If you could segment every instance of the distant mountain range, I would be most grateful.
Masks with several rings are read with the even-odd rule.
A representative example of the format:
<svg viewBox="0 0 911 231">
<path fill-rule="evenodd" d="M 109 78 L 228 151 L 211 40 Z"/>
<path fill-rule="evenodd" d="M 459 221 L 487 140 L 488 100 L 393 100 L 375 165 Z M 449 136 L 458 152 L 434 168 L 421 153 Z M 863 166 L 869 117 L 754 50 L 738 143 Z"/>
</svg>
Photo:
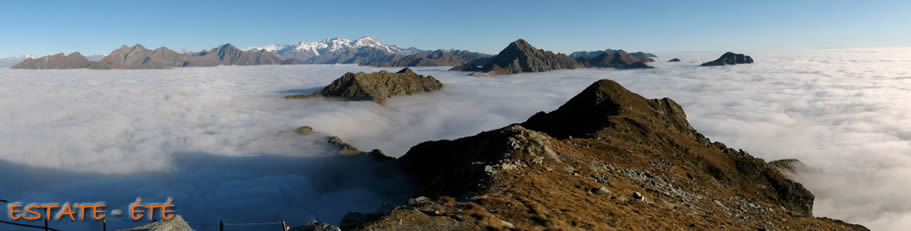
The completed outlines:
<svg viewBox="0 0 911 231">
<path fill-rule="evenodd" d="M 645 56 L 633 56 L 621 50 L 610 50 L 591 52 L 576 52 L 576 59 L 561 53 L 556 53 L 536 48 L 523 39 L 518 39 L 510 44 L 495 56 L 481 59 L 477 59 L 473 62 L 454 67 L 449 70 L 458 71 L 467 71 L 498 75 L 528 72 L 543 72 L 564 69 L 572 69 L 585 67 L 627 69 L 650 68 L 646 63 L 655 61 Z"/>
<path fill-rule="evenodd" d="M 412 47 L 406 48 L 380 42 L 375 37 L 366 36 L 356 40 L 337 38 L 326 39 L 315 42 L 302 42 L 287 45 L 277 44 L 239 49 L 229 43 L 212 49 L 195 52 L 184 50 L 178 52 L 165 47 L 150 50 L 138 44 L 131 47 L 125 45 L 105 56 L 93 56 L 85 57 L 77 53 L 72 57 L 60 54 L 38 58 L 29 57 L 0 59 L 0 66 L 4 63 L 19 63 L 11 68 L 22 69 L 57 69 L 68 68 L 117 69 L 153 69 L 183 67 L 201 67 L 223 65 L 336 64 L 351 64 L 392 67 L 435 66 L 454 66 L 456 70 L 481 70 L 484 66 L 493 62 L 488 68 L 499 68 L 496 73 L 511 73 L 585 67 L 643 68 L 648 65 L 631 65 L 635 62 L 652 62 L 653 54 L 641 52 L 627 53 L 622 50 L 608 50 L 577 52 L 567 55 L 537 49 L 523 41 L 510 49 L 502 51 L 497 56 L 464 50 L 423 50 Z M 507 63 L 518 60 L 519 63 Z M 617 59 L 613 56 L 623 56 Z"/>
<path fill-rule="evenodd" d="M 385 44 L 370 36 L 366 36 L 356 40 L 351 40 L 343 38 L 334 38 L 313 42 L 300 42 L 296 44 L 276 44 L 259 47 L 246 48 L 247 51 L 263 51 L 270 52 L 281 58 L 296 58 L 310 64 L 352 64 L 394 67 L 423 66 L 458 66 L 472 61 L 476 59 L 489 57 L 491 55 L 461 50 L 423 50 L 412 47 L 408 48 L 402 48 L 395 45 Z"/>
<path fill-rule="evenodd" d="M 607 50 L 585 51 L 573 52 L 568 56 L 575 59 L 584 58 L 591 58 L 599 56 L 605 53 L 612 54 L 616 54 L 622 52 L 627 53 L 621 49 L 613 50 L 615 49 L 605 49 Z M 634 57 L 651 58 L 656 58 L 657 56 L 653 54 L 643 52 L 639 51 L 641 52 L 636 52 L 628 53 L 629 55 Z"/>
<path fill-rule="evenodd" d="M 180 53 L 165 47 L 161 47 L 154 50 L 150 50 L 139 44 L 130 47 L 125 45 L 96 61 L 91 61 L 77 52 L 65 56 L 61 53 L 56 55 L 37 58 L 28 58 L 11 68 L 16 69 L 75 69 L 79 68 L 102 69 L 159 69 L 179 67 L 202 67 L 222 65 L 259 65 L 302 64 L 301 60 L 295 58 L 289 59 L 281 59 L 269 52 L 261 51 L 243 51 L 230 44 L 226 44 L 209 50 L 192 53 Z"/>
<path fill-rule="evenodd" d="M 345 38 L 336 38 L 326 39 L 315 42 L 300 42 L 296 44 L 290 44 L 286 45 L 278 44 L 269 45 L 261 47 L 252 47 L 244 50 L 257 50 L 270 52 L 280 57 L 287 58 L 297 58 L 303 60 L 310 60 L 318 56 L 332 56 L 338 53 L 350 53 L 367 48 L 380 52 L 393 55 L 408 55 L 417 53 L 423 51 L 416 48 L 403 48 L 393 45 L 384 44 L 378 41 L 375 37 L 370 36 L 366 36 L 353 41 Z M 323 58 L 324 62 L 328 62 L 329 58 Z"/>
</svg>

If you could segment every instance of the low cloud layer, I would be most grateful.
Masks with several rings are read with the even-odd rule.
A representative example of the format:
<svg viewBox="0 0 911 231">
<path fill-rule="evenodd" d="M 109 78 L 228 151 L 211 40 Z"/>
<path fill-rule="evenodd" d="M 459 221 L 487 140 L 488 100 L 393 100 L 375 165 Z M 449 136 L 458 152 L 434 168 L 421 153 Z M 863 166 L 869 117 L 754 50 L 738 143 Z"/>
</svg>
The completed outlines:
<svg viewBox="0 0 911 231">
<path fill-rule="evenodd" d="M 323 136 L 280 136 L 280 132 L 308 124 L 324 134 L 337 135 L 361 149 L 380 149 L 392 156 L 400 156 L 411 146 L 427 140 L 457 138 L 523 121 L 537 111 L 552 111 L 593 81 L 607 77 L 648 98 L 671 97 L 683 105 L 693 126 L 711 138 L 765 159 L 798 158 L 819 170 L 801 175 L 801 181 L 817 195 L 815 214 L 861 223 L 876 230 L 898 230 L 911 224 L 911 197 L 903 193 L 911 189 L 905 181 L 911 173 L 911 111 L 901 100 L 911 96 L 911 61 L 905 49 L 809 51 L 791 54 L 752 52 L 757 64 L 722 67 L 696 67 L 720 54 L 684 55 L 682 63 L 655 63 L 658 69 L 621 71 L 602 69 L 559 71 L 492 78 L 477 78 L 439 68 L 418 68 L 418 73 L 433 75 L 445 83 L 443 91 L 424 95 L 392 98 L 384 108 L 371 102 L 348 102 L 322 99 L 284 100 L 281 95 L 320 87 L 348 71 L 375 71 L 381 68 L 340 65 L 308 65 L 101 71 L 82 70 L 54 71 L 0 70 L 0 161 L 12 170 L 1 173 L 22 176 L 17 180 L 0 182 L 0 194 L 22 200 L 104 200 L 125 205 L 137 196 L 152 198 L 172 196 L 191 223 L 217 223 L 218 217 L 240 218 L 253 208 L 264 209 L 263 203 L 285 205 L 249 221 L 288 216 L 297 224 L 316 217 L 335 223 L 348 210 L 370 211 L 384 201 L 401 200 L 408 187 L 398 179 L 378 178 L 357 168 L 328 168 L 334 163 Z M 217 217 L 204 211 L 216 201 L 226 206 Z M 326 190 L 325 182 L 347 182 Z"/>
</svg>

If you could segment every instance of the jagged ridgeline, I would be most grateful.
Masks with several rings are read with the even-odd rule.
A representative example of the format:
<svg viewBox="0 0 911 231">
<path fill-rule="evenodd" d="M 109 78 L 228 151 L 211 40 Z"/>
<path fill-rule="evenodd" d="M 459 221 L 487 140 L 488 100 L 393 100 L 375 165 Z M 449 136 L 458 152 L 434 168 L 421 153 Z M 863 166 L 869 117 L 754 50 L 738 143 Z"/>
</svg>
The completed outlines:
<svg viewBox="0 0 911 231">
<path fill-rule="evenodd" d="M 562 53 L 556 53 L 536 48 L 523 39 L 518 39 L 510 44 L 496 55 L 492 57 L 473 61 L 460 66 L 452 67 L 451 71 L 466 71 L 487 73 L 496 75 L 511 74 L 526 72 L 542 72 L 565 69 L 573 69 L 585 67 L 615 68 L 620 69 L 653 68 L 645 63 L 654 61 L 651 54 L 638 52 L 634 56 L 622 50 L 614 50 L 608 49 L 603 51 L 581 52 L 576 52 L 569 56 Z"/>
<path fill-rule="evenodd" d="M 299 64 L 304 63 L 298 59 L 280 59 L 271 53 L 262 51 L 243 51 L 230 44 L 226 44 L 209 50 L 192 53 L 179 53 L 163 46 L 152 51 L 139 44 L 130 47 L 125 45 L 96 62 L 92 62 L 77 52 L 67 56 L 60 54 L 52 56 L 47 56 L 35 59 L 29 58 L 11 68 L 18 69 L 69 69 L 80 68 L 103 69 L 158 69 L 180 67 L 204 67 L 222 65 L 267 65 L 290 64 Z"/>
<path fill-rule="evenodd" d="M 406 204 L 386 208 L 372 214 L 350 213 L 341 222 L 343 230 L 668 230 L 868 230 L 863 227 L 831 219 L 812 217 L 814 195 L 801 185 L 787 178 L 774 166 L 745 152 L 711 141 L 691 127 L 681 106 L 669 98 L 647 99 L 610 80 L 601 80 L 594 83 L 554 111 L 537 113 L 524 122 L 454 140 L 429 141 L 414 146 L 403 156 L 395 161 L 420 188 L 419 193 Z"/>
</svg>

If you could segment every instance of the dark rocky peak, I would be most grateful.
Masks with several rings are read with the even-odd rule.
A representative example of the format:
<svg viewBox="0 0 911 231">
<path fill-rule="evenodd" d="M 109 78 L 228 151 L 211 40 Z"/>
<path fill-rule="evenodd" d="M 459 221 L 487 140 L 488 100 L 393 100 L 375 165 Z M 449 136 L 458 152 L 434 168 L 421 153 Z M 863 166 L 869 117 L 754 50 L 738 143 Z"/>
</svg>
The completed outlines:
<svg viewBox="0 0 911 231">
<path fill-rule="evenodd" d="M 556 110 L 549 113 L 539 112 L 526 121 L 522 125 L 530 129 L 542 131 L 556 138 L 566 138 L 570 136 L 579 137 L 591 137 L 602 129 L 611 127 L 622 118 L 636 118 L 643 121 L 660 122 L 670 128 L 674 128 L 679 132 L 692 133 L 693 129 L 686 120 L 682 107 L 669 98 L 650 100 L 643 97 L 626 89 L 614 81 L 605 79 L 595 82 Z"/>
<path fill-rule="evenodd" d="M 730 52 L 726 52 L 720 57 L 716 60 L 704 63 L 700 66 L 721 66 L 728 65 L 745 64 L 749 64 L 754 62 L 752 57 L 742 54 Z"/>
<path fill-rule="evenodd" d="M 523 39 L 518 39 L 518 40 L 511 42 L 505 49 L 500 52 L 500 54 L 503 54 L 504 52 L 509 53 L 519 52 L 522 53 L 535 52 L 533 51 L 539 50 L 533 46 Z"/>
<path fill-rule="evenodd" d="M 481 68 L 477 68 L 475 63 L 471 63 L 456 67 L 450 70 L 467 71 L 477 71 L 490 72 L 494 74 L 512 74 L 524 72 L 543 72 L 562 69 L 572 69 L 582 66 L 577 61 L 570 58 L 564 54 L 558 54 L 548 51 L 537 49 L 522 38 L 511 43 L 497 55 L 489 59 L 484 59 L 485 64 Z"/>
<path fill-rule="evenodd" d="M 667 61 L 669 62 L 678 62 L 682 61 L 678 58 L 673 58 L 669 60 Z"/>
<path fill-rule="evenodd" d="M 399 71 L 395 73 L 402 74 L 416 75 L 416 73 L 412 70 L 409 68 L 404 68 Z"/>
</svg>

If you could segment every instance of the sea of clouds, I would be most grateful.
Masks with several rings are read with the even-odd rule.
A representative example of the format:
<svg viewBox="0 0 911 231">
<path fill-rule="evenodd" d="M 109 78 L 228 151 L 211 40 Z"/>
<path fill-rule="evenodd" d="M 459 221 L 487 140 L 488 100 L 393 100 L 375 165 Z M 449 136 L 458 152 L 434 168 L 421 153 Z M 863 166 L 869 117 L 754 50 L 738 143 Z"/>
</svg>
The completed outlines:
<svg viewBox="0 0 911 231">
<path fill-rule="evenodd" d="M 609 78 L 648 98 L 670 97 L 684 106 L 691 124 L 710 138 L 768 160 L 796 157 L 814 168 L 798 177 L 817 197 L 814 214 L 860 223 L 876 230 L 898 230 L 911 225 L 911 183 L 911 106 L 903 100 L 911 96 L 911 49 L 844 49 L 773 53 L 751 52 L 757 64 L 720 67 L 698 67 L 699 63 L 716 58 L 718 54 L 680 54 L 681 63 L 656 62 L 657 69 L 635 70 L 586 69 L 485 78 L 478 78 L 440 68 L 417 68 L 417 73 L 433 75 L 445 84 L 442 92 L 393 98 L 383 107 L 370 102 L 350 102 L 324 99 L 284 100 L 283 95 L 313 91 L 349 71 L 397 70 L 349 65 L 309 65 L 191 68 L 164 70 L 0 70 L 0 176 L 0 198 L 15 201 L 104 202 L 121 209 L 140 196 L 145 201 L 165 201 L 169 196 L 193 226 L 203 230 L 223 219 L 229 223 L 286 221 L 299 225 L 313 218 L 335 223 L 349 210 L 371 212 L 385 202 L 400 203 L 413 191 L 398 175 L 369 165 L 365 159 L 336 159 L 324 136 L 336 135 L 362 150 L 377 148 L 392 156 L 400 156 L 412 146 L 423 141 L 461 137 L 523 121 L 536 112 L 553 110 L 597 79 Z M 281 135 L 286 131 L 305 125 L 313 126 L 320 134 L 304 136 Z M 69 229 L 97 230 L 98 223 L 88 224 L 60 224 Z M 137 223 L 115 218 L 110 224 L 119 228 Z"/>
</svg>

